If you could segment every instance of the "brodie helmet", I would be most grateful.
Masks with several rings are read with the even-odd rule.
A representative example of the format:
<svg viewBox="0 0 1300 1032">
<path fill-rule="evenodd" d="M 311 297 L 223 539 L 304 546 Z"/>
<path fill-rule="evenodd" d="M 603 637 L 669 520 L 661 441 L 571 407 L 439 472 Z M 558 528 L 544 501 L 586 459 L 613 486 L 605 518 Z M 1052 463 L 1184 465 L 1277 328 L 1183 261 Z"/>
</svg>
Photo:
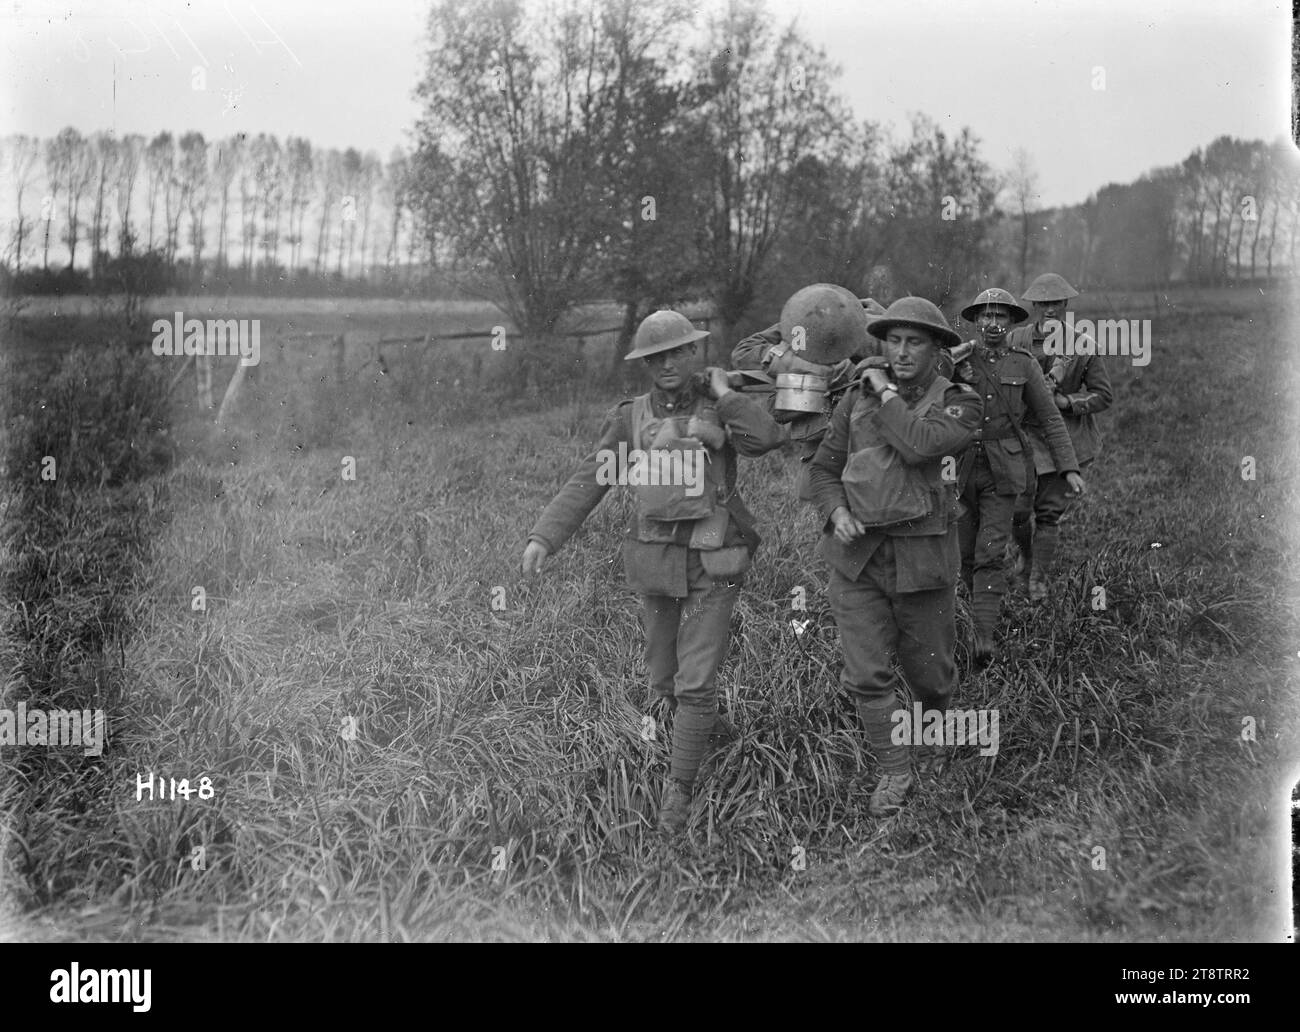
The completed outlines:
<svg viewBox="0 0 1300 1032">
<path fill-rule="evenodd" d="M 998 305 L 1008 308 L 1011 312 L 1013 324 L 1024 322 L 1029 316 L 1028 311 L 1016 302 L 1015 298 L 1006 290 L 999 288 L 988 288 L 980 293 L 972 303 L 964 308 L 960 314 L 963 319 L 976 324 L 980 315 L 987 307 Z M 993 325 L 981 328 L 981 334 L 986 340 L 999 341 L 1005 338 L 1009 328 Z"/>
<path fill-rule="evenodd" d="M 902 326 L 907 326 L 924 329 L 935 336 L 939 345 L 944 348 L 951 348 L 961 343 L 961 336 L 952 329 L 938 307 L 924 298 L 911 296 L 898 299 L 887 308 L 884 314 L 870 321 L 869 330 L 872 336 L 884 341 L 890 329 Z"/>
<path fill-rule="evenodd" d="M 834 284 L 818 283 L 803 288 L 791 296 L 782 309 L 780 323 L 782 340 L 798 352 L 801 358 L 814 363 L 831 365 L 860 352 L 868 343 L 868 316 L 861 301 L 849 290 Z"/>
<path fill-rule="evenodd" d="M 696 329 L 687 317 L 678 312 L 666 309 L 651 314 L 641 321 L 634 336 L 632 349 L 624 357 L 625 362 L 642 358 L 706 338 L 710 332 Z"/>
<path fill-rule="evenodd" d="M 1073 299 L 1079 295 L 1062 276 L 1054 273 L 1046 273 L 1037 277 L 1023 293 L 1022 300 L 1029 302 L 1039 301 L 1043 302 Z"/>
</svg>

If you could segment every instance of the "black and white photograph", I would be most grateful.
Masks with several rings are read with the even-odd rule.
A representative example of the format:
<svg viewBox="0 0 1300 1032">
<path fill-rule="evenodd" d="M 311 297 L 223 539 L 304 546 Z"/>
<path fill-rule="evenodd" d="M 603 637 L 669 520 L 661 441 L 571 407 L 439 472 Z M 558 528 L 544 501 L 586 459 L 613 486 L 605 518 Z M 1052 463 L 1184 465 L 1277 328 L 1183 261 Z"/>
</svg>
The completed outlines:
<svg viewBox="0 0 1300 1032">
<path fill-rule="evenodd" d="M 1114 1012 L 1171 1004 L 1242 1015 L 1264 987 L 1224 949 L 1165 963 L 1163 946 L 1295 943 L 1300 845 L 1300 183 L 1292 6 L 1277 0 L 176 0 L 11 0 L 0 13 L 0 941 L 61 947 L 28 994 L 49 1003 L 148 1011 L 163 980 L 137 957 L 61 948 L 204 942 L 901 942 L 1146 944 L 1097 996 Z"/>
</svg>

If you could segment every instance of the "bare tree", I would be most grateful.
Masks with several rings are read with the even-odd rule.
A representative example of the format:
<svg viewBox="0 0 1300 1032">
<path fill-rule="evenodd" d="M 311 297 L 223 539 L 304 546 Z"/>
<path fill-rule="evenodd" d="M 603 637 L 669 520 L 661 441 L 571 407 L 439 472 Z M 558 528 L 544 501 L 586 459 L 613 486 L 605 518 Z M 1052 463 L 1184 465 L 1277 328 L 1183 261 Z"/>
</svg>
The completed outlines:
<svg viewBox="0 0 1300 1032">
<path fill-rule="evenodd" d="M 1018 148 L 1013 155 L 1013 163 L 1007 177 L 1007 186 L 1020 221 L 1019 276 L 1018 282 L 1020 290 L 1027 284 L 1032 234 L 1031 223 L 1031 205 L 1037 202 L 1039 195 L 1039 179 L 1031 156 L 1025 148 Z"/>
<path fill-rule="evenodd" d="M 14 273 L 21 271 L 24 241 L 27 225 L 23 205 L 24 195 L 32 181 L 36 163 L 40 156 L 41 150 L 39 140 L 21 134 L 10 138 L 8 158 L 11 180 L 14 186 L 16 201 L 15 239 L 14 252 Z"/>
<path fill-rule="evenodd" d="M 135 237 L 131 219 L 131 210 L 139 171 L 144 155 L 144 138 L 135 134 L 129 134 L 121 139 L 118 144 L 117 180 L 116 185 L 116 203 L 119 226 L 118 235 L 118 256 L 128 256 L 134 251 Z"/>
<path fill-rule="evenodd" d="M 524 338 L 514 373 L 521 384 L 548 358 L 561 321 L 573 306 L 599 288 L 604 271 L 604 252 L 616 219 L 627 212 L 632 198 L 624 197 L 612 213 L 609 156 L 627 143 L 626 131 L 615 119 L 620 72 L 616 39 L 621 5 L 587 0 L 563 0 L 555 5 L 530 7 L 517 0 L 501 0 L 484 9 L 460 0 L 440 0 L 430 10 L 427 72 L 417 91 L 423 107 L 407 202 L 418 215 L 420 231 L 407 241 L 412 250 L 420 243 L 433 253 L 436 232 L 458 264 L 475 272 L 465 285 L 483 284 L 483 271 L 491 275 L 490 297 L 512 318 Z"/>
<path fill-rule="evenodd" d="M 772 274 L 764 279 L 764 293 L 781 299 L 811 281 L 835 282 L 873 296 L 891 296 L 892 291 L 880 285 L 887 278 L 888 234 L 883 232 L 893 211 L 884 176 L 888 156 L 880 128 L 865 122 L 851 131 L 842 148 L 829 157 L 809 158 L 800 163 L 790 222 L 794 229 L 777 245 Z"/>
<path fill-rule="evenodd" d="M 1268 151 L 1263 141 L 1251 141 L 1246 144 L 1242 174 L 1243 195 L 1239 202 L 1241 222 L 1236 250 L 1237 279 L 1241 278 L 1242 248 L 1248 225 L 1251 231 L 1249 257 L 1250 279 L 1255 279 L 1259 243 L 1263 218 L 1263 209 L 1268 199 L 1267 195 L 1269 188 Z"/>
<path fill-rule="evenodd" d="M 55 221 L 61 186 L 68 176 L 71 156 L 67 141 L 62 134 L 46 142 L 43 154 L 47 193 L 42 202 L 42 217 L 45 224 L 42 252 L 42 268 L 47 272 L 49 268 L 48 260 L 51 230 Z"/>
<path fill-rule="evenodd" d="M 315 276 L 320 277 L 328 245 L 332 210 L 339 195 L 339 185 L 341 178 L 341 156 L 337 150 L 331 149 L 322 156 L 319 186 L 320 214 L 314 268 Z"/>
<path fill-rule="evenodd" d="M 1275 248 L 1278 244 L 1278 228 L 1281 215 L 1290 207 L 1292 211 L 1300 209 L 1300 164 L 1297 160 L 1294 147 L 1285 138 L 1279 138 L 1269 145 L 1266 154 L 1266 190 L 1269 212 L 1269 227 L 1265 254 L 1266 276 L 1270 281 L 1273 277 L 1274 255 Z M 1252 246 L 1252 276 L 1255 268 L 1255 252 Z M 1262 208 L 1260 214 L 1260 227 L 1264 221 Z"/>
<path fill-rule="evenodd" d="M 288 174 L 288 201 L 289 233 L 286 239 L 290 246 L 290 265 L 296 275 L 301 259 L 301 251 L 304 240 L 303 222 L 310 202 L 314 168 L 311 142 L 303 138 L 290 136 L 287 140 L 285 158 Z"/>
<path fill-rule="evenodd" d="M 258 208 L 261 214 L 263 267 L 267 276 L 273 275 L 273 269 L 278 265 L 281 213 L 284 193 L 283 174 L 283 155 L 279 141 L 274 135 L 260 134 L 253 142 L 251 154 L 254 167 L 258 193 Z"/>
<path fill-rule="evenodd" d="M 342 155 L 339 167 L 339 187 L 341 194 L 339 228 L 338 261 L 335 275 L 343 277 L 345 247 L 347 254 L 347 262 L 349 274 L 351 270 L 353 241 L 355 237 L 357 209 L 358 203 L 357 194 L 361 168 L 361 154 L 354 148 L 347 148 Z"/>
<path fill-rule="evenodd" d="M 119 159 L 119 147 L 112 134 L 101 132 L 93 135 L 89 143 L 92 165 L 92 181 L 95 185 L 93 209 L 90 227 L 91 260 L 90 273 L 92 281 L 99 280 L 103 261 L 107 254 L 107 240 L 109 233 L 109 213 L 108 209 L 109 183 L 113 179 Z"/>
<path fill-rule="evenodd" d="M 146 180 L 149 211 L 147 249 L 154 250 L 156 212 L 159 195 L 169 193 L 174 179 L 174 140 L 170 133 L 162 132 L 148 143 L 145 153 Z M 169 242 L 166 231 L 170 209 L 164 208 L 164 253 Z"/>
<path fill-rule="evenodd" d="M 377 155 L 368 151 L 362 159 L 357 182 L 357 202 L 362 229 L 359 251 L 361 259 L 360 277 L 364 278 L 367 270 L 366 263 L 366 249 L 375 197 L 376 189 L 382 178 L 383 168 Z M 351 254 L 348 263 L 351 264 Z"/>
<path fill-rule="evenodd" d="M 731 0 L 709 24 L 706 49 L 696 55 L 697 74 L 709 99 L 698 111 L 694 127 L 707 157 L 706 178 L 712 203 L 701 232 L 705 264 L 712 272 L 711 292 L 722 323 L 723 340 L 732 339 L 736 325 L 752 304 L 776 246 L 790 226 L 789 218 L 797 190 L 800 163 L 812 159 L 828 160 L 841 145 L 849 118 L 831 88 L 837 72 L 821 52 L 810 47 L 791 25 L 776 35 L 759 0 Z"/>
<path fill-rule="evenodd" d="M 381 189 L 383 198 L 387 204 L 391 215 L 389 230 L 389 241 L 385 260 L 388 273 L 391 277 L 399 259 L 399 241 L 404 211 L 407 205 L 407 179 L 410 173 L 409 159 L 401 148 L 395 148 L 385 168 Z"/>
<path fill-rule="evenodd" d="M 1187 278 L 1197 284 L 1207 278 L 1204 229 L 1210 198 L 1203 152 L 1198 147 L 1181 165 L 1181 183 L 1182 235 L 1186 252 Z"/>
<path fill-rule="evenodd" d="M 911 139 L 893 149 L 885 168 L 885 186 L 889 207 L 888 216 L 877 226 L 895 280 L 906 293 L 924 296 L 942 306 L 960 292 L 986 263 L 990 229 L 1001 216 L 996 203 L 1001 186 L 993 169 L 980 157 L 978 142 L 967 127 L 951 135 L 932 120 L 920 115 L 913 117 Z"/>
<path fill-rule="evenodd" d="M 1237 161 L 1238 141 L 1228 136 L 1220 136 L 1205 149 L 1205 166 L 1209 188 L 1209 202 L 1214 214 L 1209 250 L 1212 262 L 1211 283 L 1226 281 L 1229 241 L 1233 219 L 1236 212 L 1236 195 L 1238 174 Z"/>
<path fill-rule="evenodd" d="M 240 218 L 241 262 L 247 282 L 251 284 L 254 280 L 254 267 L 258 212 L 258 181 L 257 156 L 251 141 L 248 151 L 240 165 L 238 172 L 240 207 Z"/>
<path fill-rule="evenodd" d="M 674 80 L 668 70 L 681 66 L 681 27 L 688 24 L 692 13 L 688 4 L 670 1 L 651 5 L 632 0 L 606 0 L 600 11 L 600 61 L 604 90 L 598 93 L 591 123 L 583 129 L 601 141 L 594 183 L 603 194 L 591 217 L 598 235 L 602 287 L 623 309 L 622 326 L 608 357 L 616 369 L 639 320 L 652 309 L 697 292 L 702 267 L 695 234 L 706 212 L 702 167 L 692 143 L 687 114 L 698 99 L 687 83 Z"/>
<path fill-rule="evenodd" d="M 72 128 L 65 128 L 47 145 L 47 171 L 51 184 L 51 197 L 57 196 L 61 184 L 64 198 L 65 227 L 62 238 L 69 248 L 69 268 L 75 268 L 76 253 L 82 227 L 80 209 L 82 201 L 91 182 L 93 161 L 90 147 L 80 133 Z M 48 226 L 47 222 L 46 247 L 46 266 L 48 269 Z"/>
<path fill-rule="evenodd" d="M 196 284 L 201 281 L 202 265 L 202 253 L 205 243 L 205 221 L 210 198 L 208 144 L 201 133 L 189 132 L 180 138 L 180 172 L 182 188 L 181 202 L 189 216 L 190 240 L 192 247 L 192 277 Z"/>
<path fill-rule="evenodd" d="M 174 268 L 179 248 L 179 226 L 183 211 L 181 192 L 181 175 L 177 161 L 176 144 L 175 138 L 169 133 L 162 133 L 150 148 L 154 151 L 157 174 L 157 182 L 163 201 L 164 249 L 165 261 L 169 271 Z"/>
<path fill-rule="evenodd" d="M 218 146 L 213 163 L 213 175 L 218 189 L 219 203 L 216 266 L 219 272 L 224 273 L 229 265 L 229 238 L 228 231 L 231 188 L 244 163 L 246 135 L 241 133 L 226 139 Z"/>
</svg>

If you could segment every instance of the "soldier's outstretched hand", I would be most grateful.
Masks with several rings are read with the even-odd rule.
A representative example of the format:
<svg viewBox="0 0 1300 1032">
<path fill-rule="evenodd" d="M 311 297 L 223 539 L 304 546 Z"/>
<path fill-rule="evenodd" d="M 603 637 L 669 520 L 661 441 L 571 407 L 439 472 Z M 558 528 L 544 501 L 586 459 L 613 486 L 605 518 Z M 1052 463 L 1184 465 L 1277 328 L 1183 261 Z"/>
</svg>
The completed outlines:
<svg viewBox="0 0 1300 1032">
<path fill-rule="evenodd" d="M 1074 496 L 1080 496 L 1084 494 L 1086 489 L 1084 480 L 1079 473 L 1071 472 L 1065 475 L 1066 482 L 1068 483 Z"/>
<path fill-rule="evenodd" d="M 538 541 L 530 541 L 525 548 L 522 560 L 522 570 L 525 575 L 534 576 L 538 574 L 543 563 L 549 554 L 547 548 Z"/>
</svg>

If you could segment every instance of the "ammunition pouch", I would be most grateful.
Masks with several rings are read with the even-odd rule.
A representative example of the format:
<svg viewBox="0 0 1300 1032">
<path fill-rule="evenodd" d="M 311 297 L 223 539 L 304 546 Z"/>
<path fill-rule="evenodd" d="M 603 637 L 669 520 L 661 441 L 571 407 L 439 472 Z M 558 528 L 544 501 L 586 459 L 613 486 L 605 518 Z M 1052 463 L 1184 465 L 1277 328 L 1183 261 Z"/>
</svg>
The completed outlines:
<svg viewBox="0 0 1300 1032">
<path fill-rule="evenodd" d="M 752 559 L 749 549 L 744 545 L 700 552 L 700 559 L 706 573 L 715 578 L 735 578 L 741 576 L 749 569 Z"/>
</svg>

